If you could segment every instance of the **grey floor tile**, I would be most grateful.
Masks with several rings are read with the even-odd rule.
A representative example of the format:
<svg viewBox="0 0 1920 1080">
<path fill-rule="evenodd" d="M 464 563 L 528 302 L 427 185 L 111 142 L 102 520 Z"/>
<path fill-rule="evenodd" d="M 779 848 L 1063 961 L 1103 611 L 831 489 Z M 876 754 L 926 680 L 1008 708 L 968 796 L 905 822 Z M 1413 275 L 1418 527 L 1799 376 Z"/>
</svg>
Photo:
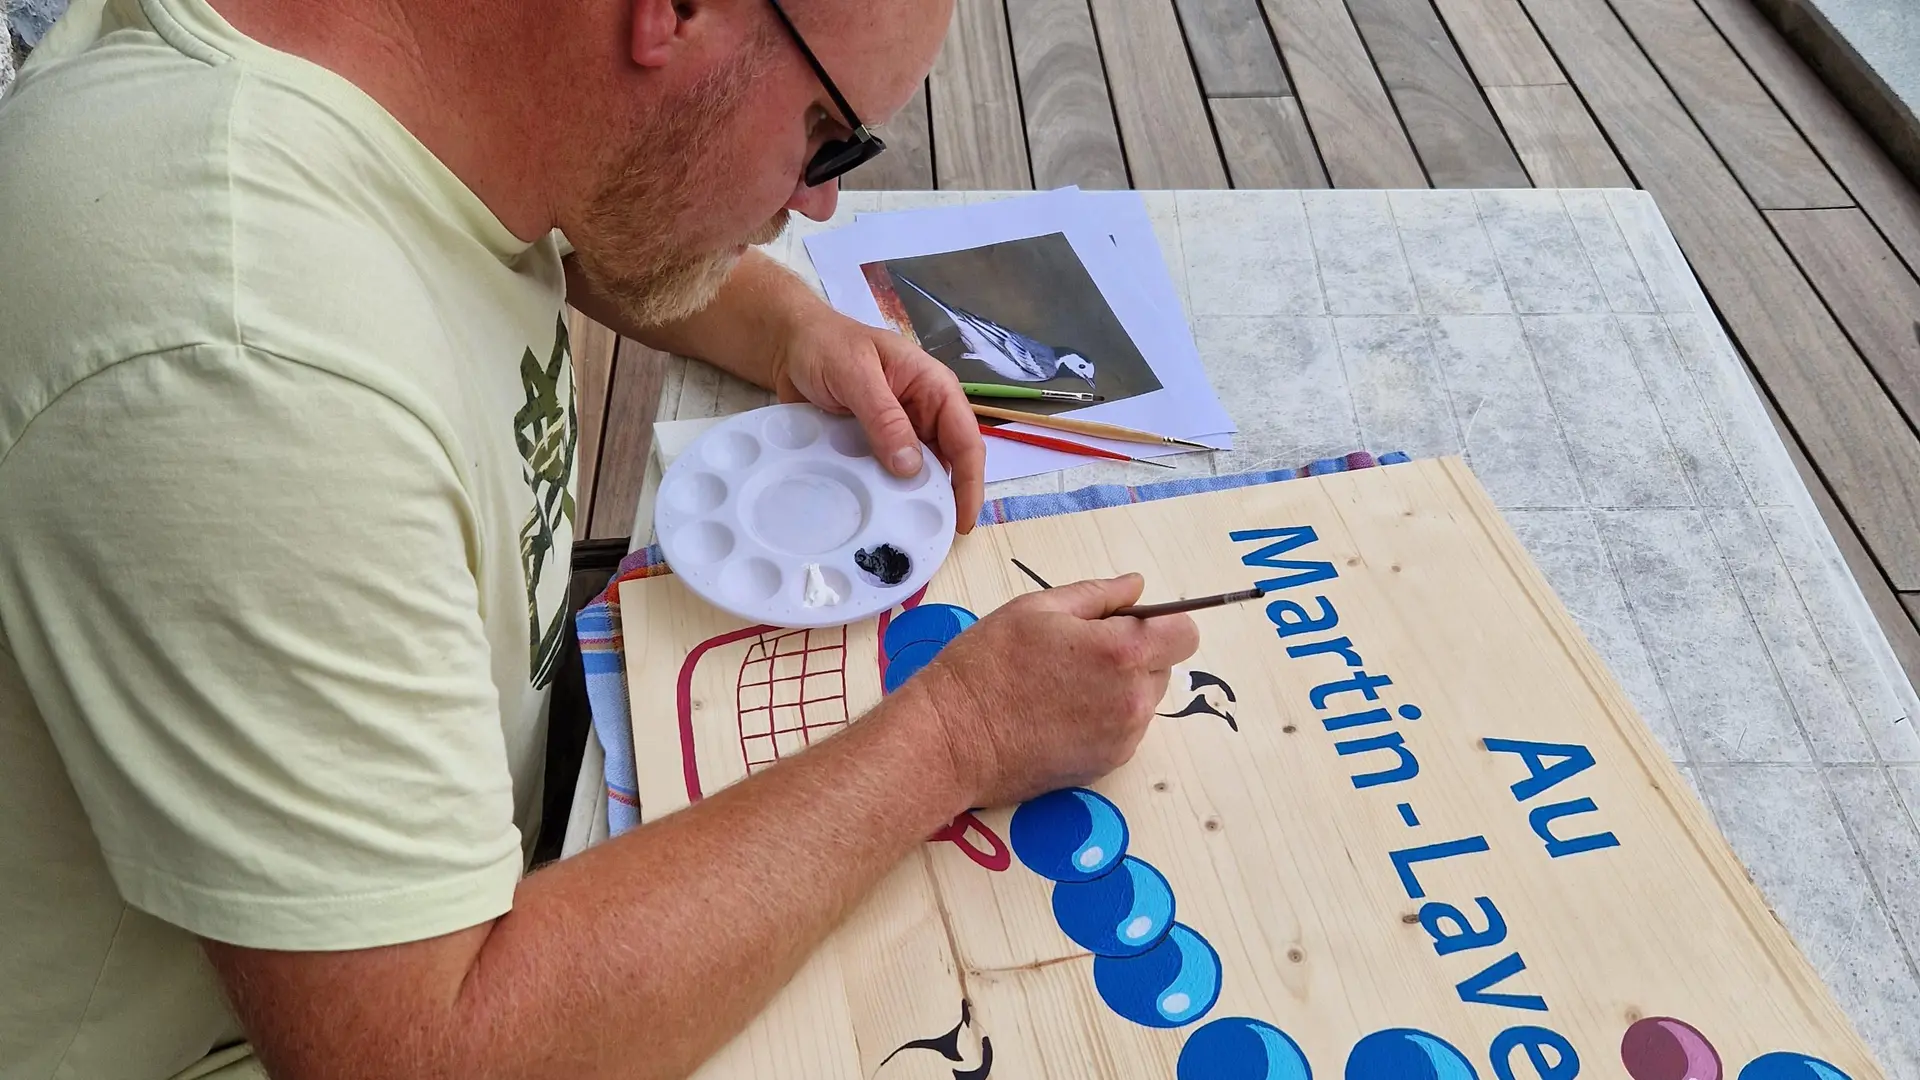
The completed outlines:
<svg viewBox="0 0 1920 1080">
<path fill-rule="evenodd" d="M 1805 511 L 1795 508 L 1763 508 L 1760 512 L 1817 631 L 1882 760 L 1891 763 L 1920 763 L 1920 718 L 1909 714 L 1909 704 L 1897 688 L 1897 664 L 1889 655 L 1883 639 L 1876 644 L 1869 634 L 1880 634 L 1877 624 L 1862 621 L 1871 615 L 1846 600 L 1848 590 L 1853 590 L 1846 565 L 1814 529 L 1824 529 L 1824 523 L 1810 522 Z"/>
<path fill-rule="evenodd" d="M 1920 955 L 1920 830 L 1884 767 L 1873 765 L 1830 767 L 1825 772 L 1857 847 L 1910 957 Z"/>
<path fill-rule="evenodd" d="M 1566 190 L 1559 194 L 1611 309 L 1615 312 L 1653 312 L 1657 309 L 1632 254 L 1614 218 L 1605 192 L 1597 190 Z"/>
<path fill-rule="evenodd" d="M 1642 191 L 1608 190 L 1606 196 L 1617 224 L 1659 311 L 1675 313 L 1709 313 L 1699 304 L 1697 287 L 1691 272 L 1660 215 L 1651 196 Z"/>
<path fill-rule="evenodd" d="M 1502 510 L 1504 516 L 1585 637 L 1596 650 L 1672 760 L 1679 762 L 1686 758 L 1683 740 L 1618 583 L 1615 579 L 1589 512 L 1582 510 Z"/>
<path fill-rule="evenodd" d="M 1297 192 L 1264 192 L 1261 198 L 1248 199 L 1245 192 L 1180 191 L 1175 198 L 1182 227 L 1182 250 L 1195 318 L 1213 315 L 1264 316 L 1322 314 L 1325 308 L 1305 213 Z"/>
<path fill-rule="evenodd" d="M 1694 503 L 1657 411 L 1613 316 L 1526 316 L 1523 324 L 1551 403 L 1568 440 L 1573 461 L 1590 506 L 1688 506 Z"/>
<path fill-rule="evenodd" d="M 1466 460 L 1499 507 L 1567 507 L 1584 505 L 1584 497 L 1568 453 L 1567 443 L 1540 381 L 1519 320 L 1511 316 L 1449 316 L 1430 319 L 1430 337 L 1435 358 L 1449 393 Z"/>
<path fill-rule="evenodd" d="M 1764 506 L 1797 506 L 1798 475 L 1739 359 L 1712 316 L 1666 315 L 1666 320 L 1681 366 L 1689 373 L 1754 502 Z"/>
<path fill-rule="evenodd" d="M 1701 767 L 1700 778 L 1722 830 L 1761 891 L 1890 1076 L 1920 1077 L 1920 983 L 1819 776 L 1812 767 L 1738 766 Z"/>
<path fill-rule="evenodd" d="M 1650 315 L 1622 315 L 1616 317 L 1687 480 L 1697 502 L 1703 505 L 1750 506 L 1753 502 L 1718 429 L 1709 418 L 1706 407 L 1689 371 L 1681 362 L 1663 319 Z"/>
<path fill-rule="evenodd" d="M 1236 472 L 1295 465 L 1360 448 L 1361 439 L 1331 323 L 1327 318 L 1246 318 L 1201 316 L 1195 320 L 1196 341 L 1219 397 L 1236 423 L 1235 450 L 1223 456 L 1220 470 Z"/>
<path fill-rule="evenodd" d="M 1333 324 L 1347 381 L 1354 401 L 1364 444 L 1376 452 L 1398 449 L 1418 458 L 1459 453 L 1460 443 L 1443 381 L 1434 360 L 1425 320 L 1417 316 L 1335 317 Z"/>
<path fill-rule="evenodd" d="M 1428 314 L 1483 314 L 1513 311 L 1494 251 L 1480 222 L 1472 192 L 1455 190 L 1399 190 L 1386 193 L 1412 274 L 1421 310 Z"/>
<path fill-rule="evenodd" d="M 1687 741 L 1690 759 L 1694 764 L 1736 762 L 1806 762 L 1810 756 L 1787 699 L 1773 673 L 1771 660 L 1699 512 L 1649 509 L 1596 512 L 1596 522 L 1662 686 Z"/>
<path fill-rule="evenodd" d="M 1321 190 L 1302 193 L 1328 312 L 1335 315 L 1378 315 L 1413 314 L 1419 311 L 1411 278 L 1385 192 L 1357 190 Z"/>
<path fill-rule="evenodd" d="M 1858 711 L 1842 681 L 1759 512 L 1751 507 L 1710 509 L 1705 513 L 1717 544 L 1756 625 L 1780 681 L 1819 762 L 1873 762 L 1876 758 Z"/>
<path fill-rule="evenodd" d="M 1517 310 L 1524 313 L 1606 313 L 1609 307 L 1556 192 L 1549 190 L 1475 191 L 1475 199 Z"/>
<path fill-rule="evenodd" d="M 1177 211 L 1177 199 L 1172 191 L 1144 191 L 1138 193 L 1145 204 L 1148 216 L 1161 247 L 1166 266 L 1181 300 L 1184 315 L 1191 319 L 1191 305 L 1186 266 Z"/>
<path fill-rule="evenodd" d="M 1909 764 L 1887 766 L 1894 787 L 1900 796 L 1908 813 L 1920 823 L 1920 765 Z"/>
</svg>

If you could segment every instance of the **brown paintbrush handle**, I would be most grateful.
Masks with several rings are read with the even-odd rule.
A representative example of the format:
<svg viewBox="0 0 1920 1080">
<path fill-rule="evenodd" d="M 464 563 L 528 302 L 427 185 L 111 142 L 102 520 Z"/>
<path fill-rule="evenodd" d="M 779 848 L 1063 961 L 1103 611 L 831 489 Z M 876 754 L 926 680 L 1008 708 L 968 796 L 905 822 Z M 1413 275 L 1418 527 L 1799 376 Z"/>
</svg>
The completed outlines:
<svg viewBox="0 0 1920 1080">
<path fill-rule="evenodd" d="M 971 402 L 974 413 L 978 416 L 1024 423 L 1042 427 L 1112 440 L 1157 445 L 1168 445 L 1175 442 L 1168 437 L 1135 429 L 1099 422 L 1032 413 Z"/>
</svg>

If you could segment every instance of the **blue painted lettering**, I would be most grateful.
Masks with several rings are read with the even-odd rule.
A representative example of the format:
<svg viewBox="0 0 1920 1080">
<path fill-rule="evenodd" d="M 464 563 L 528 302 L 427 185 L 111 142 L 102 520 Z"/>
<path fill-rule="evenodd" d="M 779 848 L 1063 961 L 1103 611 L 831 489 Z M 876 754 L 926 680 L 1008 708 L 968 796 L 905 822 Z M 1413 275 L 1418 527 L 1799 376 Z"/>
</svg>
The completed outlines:
<svg viewBox="0 0 1920 1080">
<path fill-rule="evenodd" d="M 1339 693 L 1359 691 L 1369 701 L 1379 700 L 1377 688 L 1393 684 L 1391 678 L 1383 675 L 1374 675 L 1361 670 L 1355 670 L 1350 678 L 1317 686 L 1310 691 L 1309 700 L 1315 710 L 1325 710 L 1327 698 Z"/>
<path fill-rule="evenodd" d="M 1491 964 L 1480 972 L 1457 984 L 1456 990 L 1463 1002 L 1491 1005 L 1533 1011 L 1547 1011 L 1547 1006 L 1543 998 L 1537 995 L 1500 993 L 1489 992 L 1490 988 L 1525 970 L 1525 964 L 1518 953 L 1514 952 Z"/>
<path fill-rule="evenodd" d="M 1517 1080 L 1511 1065 L 1511 1056 L 1516 1049 L 1524 1050 L 1528 1062 L 1540 1080 L 1574 1080 L 1580 1072 L 1580 1059 L 1570 1041 L 1557 1032 L 1537 1026 L 1517 1026 L 1503 1031 L 1493 1039 L 1488 1052 L 1496 1080 Z M 1543 1051 L 1552 1050 L 1556 1060 L 1548 1061 Z"/>
<path fill-rule="evenodd" d="M 1535 833 L 1542 838 L 1550 857 L 1556 858 L 1582 852 L 1619 846 L 1619 839 L 1610 831 L 1563 839 L 1556 837 L 1552 831 L 1552 823 L 1560 817 L 1597 811 L 1598 807 L 1589 797 L 1576 800 L 1548 805 L 1534 809 L 1528 816 L 1529 823 Z"/>
<path fill-rule="evenodd" d="M 1487 947 L 1501 943 L 1507 935 L 1507 924 L 1489 897 L 1474 898 L 1488 924 L 1485 928 L 1475 929 L 1467 915 L 1456 906 L 1433 900 L 1422 906 L 1418 913 L 1419 922 L 1432 938 L 1436 954 L 1443 956 L 1462 951 Z"/>
<path fill-rule="evenodd" d="M 1295 526 L 1275 529 L 1237 530 L 1229 533 L 1233 541 L 1250 541 L 1277 538 L 1277 542 L 1262 547 L 1242 557 L 1243 564 L 1250 567 L 1293 571 L 1286 575 L 1256 581 L 1258 588 L 1271 592 L 1335 578 L 1338 574 L 1330 562 L 1282 559 L 1278 557 L 1306 544 L 1316 542 L 1317 535 L 1311 526 Z"/>
<path fill-rule="evenodd" d="M 1356 790 L 1409 780 L 1418 775 L 1419 767 L 1417 759 L 1404 744 L 1403 736 L 1398 732 L 1391 732 L 1380 736 L 1342 741 L 1335 744 L 1335 750 L 1341 756 L 1364 753 L 1376 750 L 1390 750 L 1397 755 L 1400 763 L 1390 768 L 1376 772 L 1352 775 L 1351 779 Z"/>
<path fill-rule="evenodd" d="M 1331 653 L 1340 656 L 1350 668 L 1358 669 L 1364 667 L 1364 661 L 1353 648 L 1349 638 L 1344 636 L 1336 638 L 1290 646 L 1286 648 L 1288 656 L 1296 659 L 1308 656 Z"/>
<path fill-rule="evenodd" d="M 1389 856 L 1410 899 L 1422 899 L 1426 894 L 1413 872 L 1413 867 L 1419 863 L 1444 859 L 1466 854 L 1489 851 L 1489 846 L 1484 836 L 1477 836 L 1390 852 Z"/>
<path fill-rule="evenodd" d="M 1593 766 L 1596 762 L 1590 751 L 1582 745 L 1490 738 L 1483 740 L 1483 746 L 1491 752 L 1516 754 L 1525 765 L 1529 774 L 1527 778 L 1512 785 L 1511 790 L 1517 801 L 1523 802 Z M 1555 759 L 1550 765 L 1547 759 Z"/>
<path fill-rule="evenodd" d="M 1291 600 L 1281 599 L 1270 602 L 1266 607 L 1266 616 L 1275 627 L 1279 637 L 1285 638 L 1302 634 L 1326 631 L 1337 625 L 1339 616 L 1325 596 L 1316 596 L 1311 599 L 1321 607 L 1321 614 L 1317 616 L 1310 615 L 1302 605 Z"/>
</svg>

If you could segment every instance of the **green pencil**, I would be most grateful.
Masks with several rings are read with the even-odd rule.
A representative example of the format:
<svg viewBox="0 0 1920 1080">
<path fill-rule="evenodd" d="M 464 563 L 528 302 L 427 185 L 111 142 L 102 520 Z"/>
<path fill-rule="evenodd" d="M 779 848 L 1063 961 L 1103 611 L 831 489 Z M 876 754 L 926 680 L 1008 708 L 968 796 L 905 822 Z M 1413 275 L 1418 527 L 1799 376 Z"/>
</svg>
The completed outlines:
<svg viewBox="0 0 1920 1080">
<path fill-rule="evenodd" d="M 979 397 L 1084 402 L 1097 402 L 1106 400 L 1103 396 L 1089 393 L 1066 391 L 1024 386 L 970 382 L 961 382 L 963 392 L 968 396 Z"/>
</svg>

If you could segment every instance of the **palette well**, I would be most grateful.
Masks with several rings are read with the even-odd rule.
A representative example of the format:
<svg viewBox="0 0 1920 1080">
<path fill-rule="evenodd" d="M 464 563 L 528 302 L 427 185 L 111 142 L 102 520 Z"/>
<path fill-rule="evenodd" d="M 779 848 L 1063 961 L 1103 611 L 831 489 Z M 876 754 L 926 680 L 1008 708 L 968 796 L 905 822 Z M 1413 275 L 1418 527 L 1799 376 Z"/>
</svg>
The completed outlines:
<svg viewBox="0 0 1920 1080">
<path fill-rule="evenodd" d="M 901 479 L 886 471 L 874 457 L 857 419 L 828 414 L 808 404 L 776 405 L 737 415 L 707 430 L 676 457 L 663 478 L 655 511 L 656 533 L 668 563 L 690 589 L 722 610 L 757 622 L 794 628 L 838 625 L 872 616 L 901 602 L 929 580 L 951 550 L 956 514 L 946 471 L 930 449 L 922 444 L 923 466 L 916 476 Z"/>
</svg>

